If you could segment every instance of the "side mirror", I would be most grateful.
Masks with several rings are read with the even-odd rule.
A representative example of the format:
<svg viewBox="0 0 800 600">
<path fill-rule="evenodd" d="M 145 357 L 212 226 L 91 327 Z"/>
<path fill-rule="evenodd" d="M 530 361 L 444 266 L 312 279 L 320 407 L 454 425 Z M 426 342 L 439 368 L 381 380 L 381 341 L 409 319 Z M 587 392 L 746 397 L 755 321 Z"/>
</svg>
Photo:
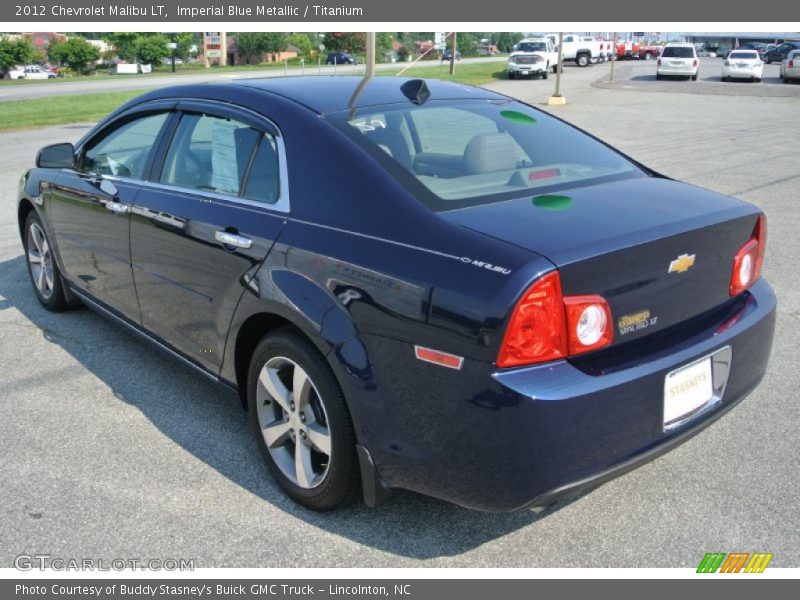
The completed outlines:
<svg viewBox="0 0 800 600">
<path fill-rule="evenodd" d="M 60 143 L 46 146 L 39 150 L 36 159 L 36 166 L 40 168 L 73 168 L 75 163 L 74 146 L 70 143 Z"/>
</svg>

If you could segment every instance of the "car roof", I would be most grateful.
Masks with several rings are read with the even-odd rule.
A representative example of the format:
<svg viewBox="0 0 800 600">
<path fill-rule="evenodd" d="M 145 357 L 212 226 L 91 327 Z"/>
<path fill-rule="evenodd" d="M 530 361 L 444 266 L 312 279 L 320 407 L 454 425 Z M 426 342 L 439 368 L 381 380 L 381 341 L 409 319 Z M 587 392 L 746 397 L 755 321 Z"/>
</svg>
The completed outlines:
<svg viewBox="0 0 800 600">
<path fill-rule="evenodd" d="M 695 47 L 693 43 L 682 43 L 670 42 L 672 43 L 668 43 L 663 47 L 689 47 L 693 48 Z"/>
<path fill-rule="evenodd" d="M 365 78 L 358 76 L 298 76 L 294 77 L 283 77 L 238 79 L 225 84 L 234 87 L 244 87 L 260 90 L 278 95 L 303 105 L 320 114 L 335 112 L 348 109 L 379 105 L 412 102 L 400 88 L 407 82 L 414 81 L 414 78 L 383 76 L 370 78 L 357 95 L 358 88 Z M 415 79 L 424 82 L 432 100 L 481 99 L 498 99 L 507 100 L 505 96 L 477 87 L 431 79 Z"/>
</svg>

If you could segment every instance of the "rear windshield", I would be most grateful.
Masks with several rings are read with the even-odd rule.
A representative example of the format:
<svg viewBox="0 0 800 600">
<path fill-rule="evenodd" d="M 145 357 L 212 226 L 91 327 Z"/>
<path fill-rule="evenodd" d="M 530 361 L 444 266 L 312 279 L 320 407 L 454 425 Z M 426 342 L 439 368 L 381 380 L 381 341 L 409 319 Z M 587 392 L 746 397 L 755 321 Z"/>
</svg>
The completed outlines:
<svg viewBox="0 0 800 600">
<path fill-rule="evenodd" d="M 517 51 L 524 52 L 542 52 L 547 51 L 547 46 L 545 42 L 525 42 L 518 44 Z"/>
<path fill-rule="evenodd" d="M 331 114 L 327 117 L 346 134 L 362 146 L 431 210 L 439 211 L 490 203 L 519 196 L 523 193 L 538 194 L 625 178 L 646 176 L 640 168 L 600 142 L 546 114 L 511 100 L 430 101 L 420 105 L 408 104 L 373 107 Z"/>
<path fill-rule="evenodd" d="M 758 59 L 758 53 L 754 51 L 734 51 L 729 54 L 728 59 Z"/>
<path fill-rule="evenodd" d="M 673 58 L 694 58 L 694 49 L 689 47 L 665 47 L 662 53 L 662 57 Z"/>
</svg>

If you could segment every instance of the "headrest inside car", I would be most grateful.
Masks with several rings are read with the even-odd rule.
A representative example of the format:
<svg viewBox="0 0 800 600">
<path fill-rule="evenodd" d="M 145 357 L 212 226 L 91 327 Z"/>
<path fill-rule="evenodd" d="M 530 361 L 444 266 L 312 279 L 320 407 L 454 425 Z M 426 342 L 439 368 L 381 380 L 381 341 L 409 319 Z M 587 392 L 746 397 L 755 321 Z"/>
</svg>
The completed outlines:
<svg viewBox="0 0 800 600">
<path fill-rule="evenodd" d="M 515 169 L 517 161 L 514 140 L 506 133 L 486 133 L 474 136 L 467 145 L 464 152 L 464 166 L 469 173 L 482 173 Z"/>
</svg>

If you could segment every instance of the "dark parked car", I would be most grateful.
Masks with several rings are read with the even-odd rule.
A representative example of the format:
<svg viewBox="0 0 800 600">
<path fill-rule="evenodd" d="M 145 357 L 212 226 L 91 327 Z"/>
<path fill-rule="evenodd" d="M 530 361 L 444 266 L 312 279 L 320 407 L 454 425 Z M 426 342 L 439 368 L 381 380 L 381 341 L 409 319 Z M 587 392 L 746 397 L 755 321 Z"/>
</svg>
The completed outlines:
<svg viewBox="0 0 800 600">
<path fill-rule="evenodd" d="M 782 62 L 792 50 L 800 49 L 800 41 L 795 42 L 786 42 L 775 47 L 767 51 L 764 57 L 764 63 L 770 64 L 773 62 Z"/>
<path fill-rule="evenodd" d="M 332 52 L 327 55 L 326 64 L 346 64 L 355 65 L 359 64 L 357 58 L 349 53 L 345 52 Z"/>
<path fill-rule="evenodd" d="M 452 56 L 452 50 L 448 48 L 448 49 L 444 50 L 442 57 L 443 62 L 444 61 L 450 61 Z M 456 54 L 455 57 L 457 61 L 461 61 L 461 55 L 460 51 L 456 50 Z"/>
<path fill-rule="evenodd" d="M 270 473 L 291 498 L 316 510 L 332 509 L 362 494 L 368 505 L 378 505 L 394 489 L 409 489 L 476 509 L 501 510 L 543 506 L 600 484 L 682 443 L 740 402 L 765 375 L 773 335 L 776 299 L 761 273 L 766 241 L 766 218 L 756 207 L 742 201 L 663 177 L 557 118 L 497 93 L 445 82 L 390 78 L 295 77 L 172 87 L 142 94 L 99 123 L 77 143 L 45 146 L 21 182 L 17 217 L 34 293 L 45 308 L 56 311 L 83 303 L 126 326 L 188 366 L 239 395 Z"/>
<path fill-rule="evenodd" d="M 767 44 L 759 42 L 750 42 L 742 45 L 738 48 L 743 50 L 748 49 L 755 50 L 759 53 L 759 57 L 763 60 L 768 50 Z"/>
</svg>

